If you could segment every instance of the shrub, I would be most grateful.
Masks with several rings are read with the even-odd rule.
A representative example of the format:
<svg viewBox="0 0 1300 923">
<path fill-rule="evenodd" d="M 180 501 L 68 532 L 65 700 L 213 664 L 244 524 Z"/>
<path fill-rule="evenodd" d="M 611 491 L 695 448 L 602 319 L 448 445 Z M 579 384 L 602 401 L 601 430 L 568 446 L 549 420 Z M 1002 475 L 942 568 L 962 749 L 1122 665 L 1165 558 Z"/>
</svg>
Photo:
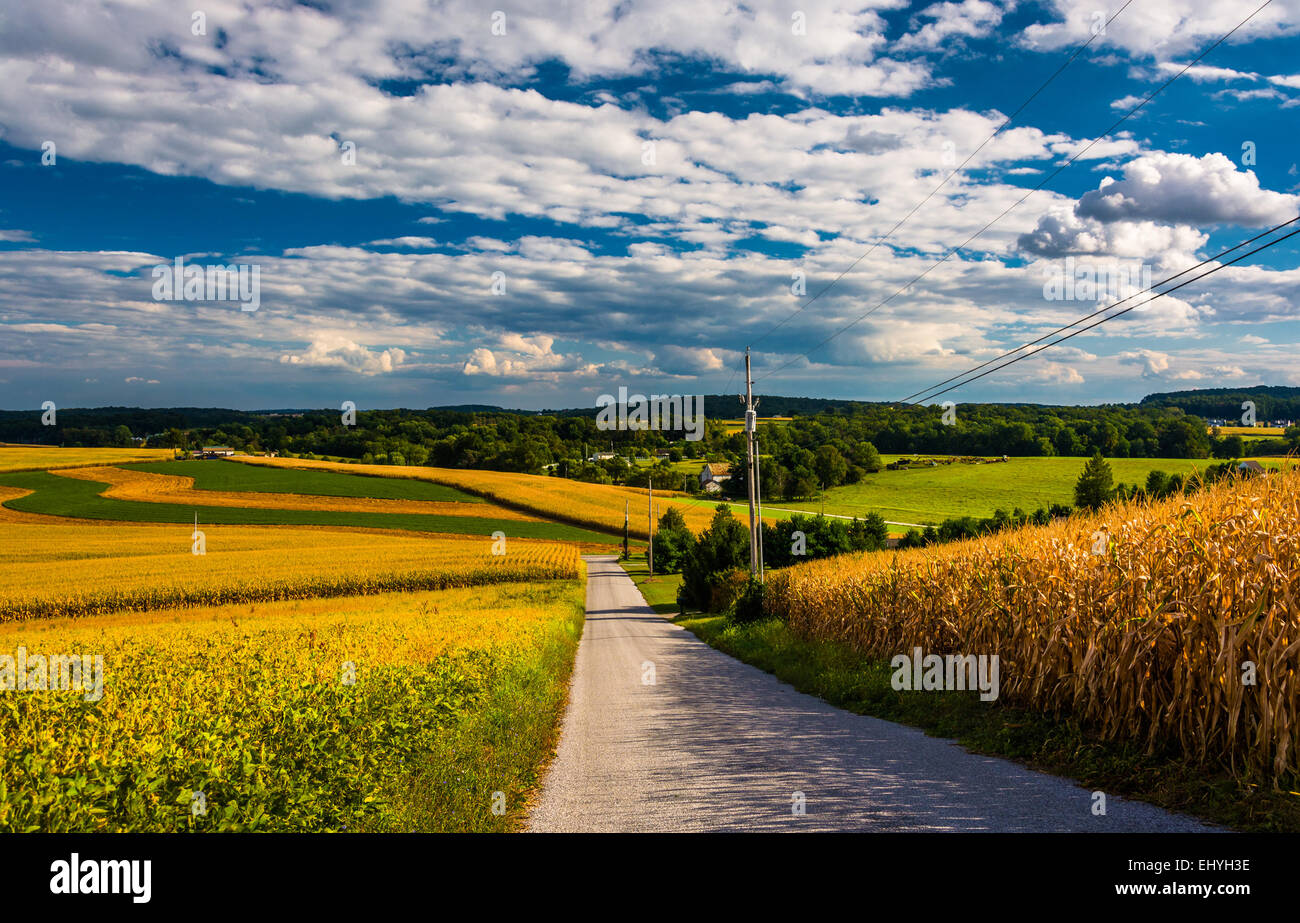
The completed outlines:
<svg viewBox="0 0 1300 923">
<path fill-rule="evenodd" d="M 758 621 L 763 618 L 763 603 L 764 583 L 750 575 L 740 596 L 735 602 L 731 616 L 731 620 L 737 623 L 748 623 Z"/>
</svg>

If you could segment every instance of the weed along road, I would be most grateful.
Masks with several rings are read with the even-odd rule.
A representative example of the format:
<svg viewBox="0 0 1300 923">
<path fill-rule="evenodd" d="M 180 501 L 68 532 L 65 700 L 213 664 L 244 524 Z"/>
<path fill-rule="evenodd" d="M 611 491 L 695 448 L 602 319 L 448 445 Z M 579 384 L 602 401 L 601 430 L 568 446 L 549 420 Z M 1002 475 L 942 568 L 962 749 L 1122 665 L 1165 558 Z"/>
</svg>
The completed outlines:
<svg viewBox="0 0 1300 923">
<path fill-rule="evenodd" d="M 772 830 L 803 831 L 1040 831 L 1171 832 L 1211 830 L 1201 822 L 1107 794 L 1105 816 L 1093 815 L 1093 793 L 1073 783 L 999 759 L 971 754 L 957 745 L 914 729 L 836 709 L 712 648 L 651 610 L 613 557 L 588 557 L 587 619 L 574 670 L 570 701 L 557 752 L 529 821 L 536 832 Z"/>
</svg>

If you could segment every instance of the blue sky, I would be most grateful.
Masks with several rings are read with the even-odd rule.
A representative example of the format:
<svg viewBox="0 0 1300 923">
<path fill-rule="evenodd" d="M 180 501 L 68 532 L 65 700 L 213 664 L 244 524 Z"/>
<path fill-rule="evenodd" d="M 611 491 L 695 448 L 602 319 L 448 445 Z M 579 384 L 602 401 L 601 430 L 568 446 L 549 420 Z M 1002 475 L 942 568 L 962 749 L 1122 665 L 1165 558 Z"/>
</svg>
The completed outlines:
<svg viewBox="0 0 1300 923">
<path fill-rule="evenodd" d="M 471 402 L 530 408 L 587 405 L 620 387 L 666 394 L 734 391 L 744 346 L 751 343 L 760 392 L 876 400 L 898 399 L 1097 309 L 1108 302 L 1046 299 L 1043 285 L 1071 266 L 1101 278 L 1145 266 L 1157 280 L 1300 213 L 1300 0 L 1276 0 L 1142 109 L 1001 219 L 997 216 L 1260 5 L 1254 1 L 1133 0 L 1094 38 L 1096 2 L 833 3 L 534 3 L 495 14 L 472 3 L 206 4 L 201 24 L 173 4 L 81 2 L 70 10 L 19 0 L 0 17 L 0 407 L 132 405 L 419 407 Z M 1300 383 L 1296 355 L 1300 246 L 1296 238 L 954 394 L 959 400 L 1096 403 L 1180 388 Z M 261 302 L 254 312 L 233 301 L 156 300 L 153 269 L 181 257 L 188 265 L 256 265 Z M 888 230 L 987 138 L 1078 46 L 1092 44 L 1003 131 L 886 241 Z M 824 345 L 818 345 L 928 269 L 926 277 Z M 935 261 L 996 217 L 996 223 L 950 261 Z M 784 324 L 780 323 L 861 257 L 831 288 Z"/>
</svg>

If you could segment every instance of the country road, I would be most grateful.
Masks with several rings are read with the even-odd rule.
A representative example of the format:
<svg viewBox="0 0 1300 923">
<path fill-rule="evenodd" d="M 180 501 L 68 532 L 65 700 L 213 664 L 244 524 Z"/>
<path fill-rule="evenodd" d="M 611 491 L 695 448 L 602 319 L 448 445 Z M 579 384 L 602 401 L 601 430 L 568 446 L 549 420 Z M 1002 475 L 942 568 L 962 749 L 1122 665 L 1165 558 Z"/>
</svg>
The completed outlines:
<svg viewBox="0 0 1300 923">
<path fill-rule="evenodd" d="M 712 648 L 648 608 L 637 588 L 612 557 L 592 556 L 589 565 L 586 625 L 577 656 L 570 699 L 557 752 L 529 821 L 531 831 L 1038 831 L 1171 832 L 1212 830 L 1201 822 L 1107 794 L 1105 816 L 1093 816 L 1091 791 L 1004 760 L 971 754 L 956 745 L 913 729 L 836 709 Z M 794 812 L 801 792 L 804 814 Z"/>
</svg>

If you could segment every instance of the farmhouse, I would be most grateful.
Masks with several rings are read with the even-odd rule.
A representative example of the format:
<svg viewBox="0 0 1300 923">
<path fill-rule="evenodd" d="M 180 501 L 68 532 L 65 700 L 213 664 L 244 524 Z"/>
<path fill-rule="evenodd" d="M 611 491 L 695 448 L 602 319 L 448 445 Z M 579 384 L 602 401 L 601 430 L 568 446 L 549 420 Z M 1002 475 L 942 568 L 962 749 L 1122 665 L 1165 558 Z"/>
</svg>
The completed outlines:
<svg viewBox="0 0 1300 923">
<path fill-rule="evenodd" d="M 707 492 L 714 493 L 720 492 L 722 483 L 731 478 L 729 467 L 726 463 L 713 462 L 705 464 L 698 476 L 700 488 Z"/>
<path fill-rule="evenodd" d="M 235 449 L 223 446 L 206 446 L 194 451 L 190 454 L 195 458 L 214 458 L 227 457 L 235 455 Z"/>
<path fill-rule="evenodd" d="M 1259 462 L 1252 460 L 1247 460 L 1239 463 L 1237 466 L 1238 471 L 1245 473 L 1263 473 L 1266 471 Z"/>
</svg>

